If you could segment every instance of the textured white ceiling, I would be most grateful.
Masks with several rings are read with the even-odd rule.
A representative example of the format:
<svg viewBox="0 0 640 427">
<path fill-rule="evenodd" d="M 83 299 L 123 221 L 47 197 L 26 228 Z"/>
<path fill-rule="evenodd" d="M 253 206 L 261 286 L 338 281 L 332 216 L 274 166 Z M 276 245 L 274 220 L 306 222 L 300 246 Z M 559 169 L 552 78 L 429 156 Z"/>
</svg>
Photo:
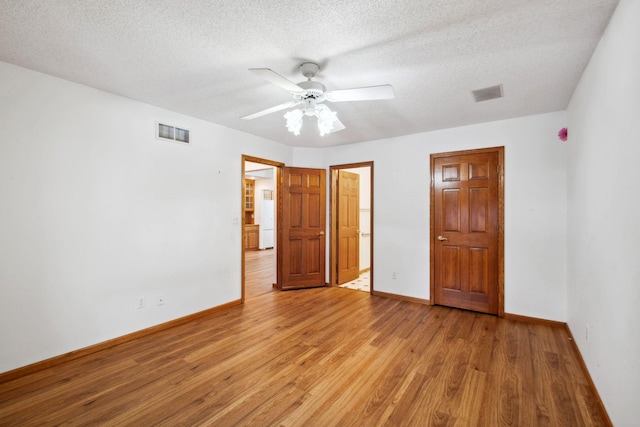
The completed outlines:
<svg viewBox="0 0 640 427">
<path fill-rule="evenodd" d="M 415 0 L 397 1 L 371 0 L 304 2 L 289 0 L 108 0 L 0 0 L 0 60 L 15 64 L 294 146 L 333 146 L 565 109 L 586 65 L 619 0 Z M 239 117 L 291 100 L 289 93 L 247 72 L 248 68 L 269 68 L 297 83 L 304 80 L 296 69 L 304 61 L 318 62 L 322 68 L 318 78 L 329 90 L 385 84 L 394 86 L 396 99 L 330 104 L 347 129 L 321 138 L 312 118 L 307 118 L 301 136 L 295 137 L 286 130 L 282 111 L 247 122 Z M 503 85 L 505 98 L 475 104 L 469 91 L 499 84 Z"/>
</svg>

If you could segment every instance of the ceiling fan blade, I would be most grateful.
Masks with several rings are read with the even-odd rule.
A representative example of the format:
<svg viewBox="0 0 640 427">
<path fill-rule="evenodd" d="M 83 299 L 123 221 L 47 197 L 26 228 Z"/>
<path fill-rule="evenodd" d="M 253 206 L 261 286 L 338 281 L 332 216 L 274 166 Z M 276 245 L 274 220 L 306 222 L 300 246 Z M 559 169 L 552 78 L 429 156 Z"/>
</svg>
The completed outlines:
<svg viewBox="0 0 640 427">
<path fill-rule="evenodd" d="M 292 93 L 299 93 L 304 91 L 304 89 L 282 76 L 267 68 L 257 68 L 248 70 L 262 78 Z"/>
<path fill-rule="evenodd" d="M 256 113 L 241 117 L 241 119 L 246 120 L 251 120 L 272 113 L 290 108 L 295 106 L 301 103 L 301 101 L 291 101 L 286 103 L 285 103 L 266 109 Z"/>
<path fill-rule="evenodd" d="M 391 85 L 382 85 L 378 86 L 330 91 L 325 93 L 326 100 L 333 102 L 355 101 L 372 100 L 393 99 L 395 96 L 393 89 Z"/>
</svg>

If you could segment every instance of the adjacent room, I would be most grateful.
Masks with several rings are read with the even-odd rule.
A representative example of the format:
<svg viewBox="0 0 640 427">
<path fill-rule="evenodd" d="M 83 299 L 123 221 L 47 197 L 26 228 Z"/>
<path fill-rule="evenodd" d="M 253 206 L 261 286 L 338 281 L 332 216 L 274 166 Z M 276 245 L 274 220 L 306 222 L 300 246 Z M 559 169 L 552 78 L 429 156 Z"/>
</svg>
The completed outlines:
<svg viewBox="0 0 640 427">
<path fill-rule="evenodd" d="M 640 203 L 632 188 L 640 178 L 635 162 L 640 155 L 640 0 L 336 2 L 141 1 L 1 0 L 0 11 L 0 425 L 594 425 L 637 426 L 640 395 Z"/>
</svg>

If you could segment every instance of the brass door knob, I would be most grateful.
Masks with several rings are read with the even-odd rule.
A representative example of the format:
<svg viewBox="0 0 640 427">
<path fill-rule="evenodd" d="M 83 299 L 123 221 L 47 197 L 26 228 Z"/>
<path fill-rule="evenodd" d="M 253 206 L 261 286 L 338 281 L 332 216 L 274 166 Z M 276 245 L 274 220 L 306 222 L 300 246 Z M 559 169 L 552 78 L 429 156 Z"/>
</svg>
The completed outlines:
<svg viewBox="0 0 640 427">
<path fill-rule="evenodd" d="M 448 241 L 448 238 L 446 238 L 440 235 L 441 236 L 439 236 L 436 238 L 440 241 Z"/>
</svg>

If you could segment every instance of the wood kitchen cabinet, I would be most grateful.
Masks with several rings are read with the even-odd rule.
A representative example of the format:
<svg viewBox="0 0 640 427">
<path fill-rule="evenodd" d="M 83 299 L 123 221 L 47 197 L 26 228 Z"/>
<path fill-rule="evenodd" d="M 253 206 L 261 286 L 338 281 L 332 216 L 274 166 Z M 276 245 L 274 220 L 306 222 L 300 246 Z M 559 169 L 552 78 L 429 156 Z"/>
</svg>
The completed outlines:
<svg viewBox="0 0 640 427">
<path fill-rule="evenodd" d="M 244 212 L 245 224 L 254 224 L 255 197 L 255 181 L 250 179 L 245 179 L 244 190 Z"/>
<path fill-rule="evenodd" d="M 244 250 L 259 250 L 259 224 L 245 224 L 244 239 Z"/>
</svg>

